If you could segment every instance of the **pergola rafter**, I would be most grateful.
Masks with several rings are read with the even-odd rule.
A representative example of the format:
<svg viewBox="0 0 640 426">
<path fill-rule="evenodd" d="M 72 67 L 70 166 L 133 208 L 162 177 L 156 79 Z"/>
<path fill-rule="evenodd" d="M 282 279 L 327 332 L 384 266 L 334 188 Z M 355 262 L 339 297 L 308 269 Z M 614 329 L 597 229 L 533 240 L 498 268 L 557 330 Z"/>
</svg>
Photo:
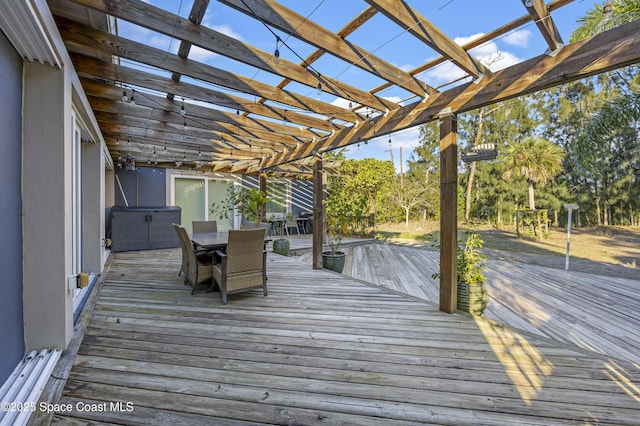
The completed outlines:
<svg viewBox="0 0 640 426">
<path fill-rule="evenodd" d="M 522 0 L 522 10 L 527 13 L 461 46 L 420 12 L 409 0 L 366 0 L 360 13 L 335 32 L 273 0 L 220 0 L 215 7 L 230 7 L 253 19 L 256 24 L 283 32 L 312 47 L 312 52 L 296 64 L 282 57 L 276 64 L 273 54 L 203 25 L 205 14 L 211 7 L 209 0 L 195 0 L 187 19 L 139 0 L 49 0 L 61 33 L 105 133 L 120 139 L 139 139 L 142 132 L 147 140 L 193 157 L 200 153 L 221 162 L 224 152 L 246 154 L 242 164 L 234 158 L 216 165 L 216 170 L 253 173 L 293 163 L 328 150 L 346 146 L 434 120 L 443 109 L 455 114 L 613 69 L 639 60 L 637 22 L 609 31 L 591 39 L 565 46 L 553 19 L 553 12 L 569 4 L 572 0 L 555 0 L 546 4 L 541 0 Z M 418 40 L 426 47 L 441 55 L 409 71 L 402 70 L 376 53 L 350 40 L 355 33 L 366 29 L 372 18 L 382 16 Z M 469 52 L 473 49 L 526 25 L 533 21 L 548 47 L 546 53 L 493 73 Z M 175 54 L 105 31 L 106 26 L 97 24 L 96 17 L 100 12 L 179 40 L 179 47 Z M 329 54 L 348 66 L 374 75 L 385 82 L 374 88 L 356 87 L 319 72 L 314 65 Z M 264 83 L 250 75 L 242 75 L 189 59 L 193 45 L 281 79 L 276 83 Z M 463 81 L 441 92 L 420 80 L 420 75 L 448 61 L 463 72 Z M 383 98 L 381 93 L 393 88 L 403 89 L 409 96 L 402 104 Z M 301 84 L 314 91 L 320 83 L 324 99 L 286 89 L 293 83 Z M 136 90 L 136 106 L 121 100 L 123 91 Z M 109 144 L 113 157 L 124 151 L 122 145 Z M 343 99 L 343 103 L 326 101 L 330 95 Z M 183 98 L 187 114 L 180 116 Z"/>
</svg>

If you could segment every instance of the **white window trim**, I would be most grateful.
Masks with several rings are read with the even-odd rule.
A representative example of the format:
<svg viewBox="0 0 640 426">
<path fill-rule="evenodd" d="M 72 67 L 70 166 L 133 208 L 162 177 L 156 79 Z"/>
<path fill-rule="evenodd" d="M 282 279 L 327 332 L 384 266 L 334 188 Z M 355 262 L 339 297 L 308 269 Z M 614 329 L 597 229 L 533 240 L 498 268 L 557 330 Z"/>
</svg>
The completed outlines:
<svg viewBox="0 0 640 426">
<path fill-rule="evenodd" d="M 171 169 L 167 169 L 166 176 L 168 183 L 167 205 L 173 206 L 176 205 L 175 196 L 175 179 L 188 179 L 205 181 L 204 182 L 205 189 L 204 194 L 205 199 L 204 204 L 204 218 L 209 218 L 209 207 L 210 207 L 208 190 L 207 190 L 209 181 L 214 181 L 232 183 L 236 186 L 241 185 L 241 180 L 239 177 L 227 174 L 204 175 L 201 173 Z M 234 211 L 234 228 L 238 230 L 239 224 L 239 219 Z"/>
</svg>

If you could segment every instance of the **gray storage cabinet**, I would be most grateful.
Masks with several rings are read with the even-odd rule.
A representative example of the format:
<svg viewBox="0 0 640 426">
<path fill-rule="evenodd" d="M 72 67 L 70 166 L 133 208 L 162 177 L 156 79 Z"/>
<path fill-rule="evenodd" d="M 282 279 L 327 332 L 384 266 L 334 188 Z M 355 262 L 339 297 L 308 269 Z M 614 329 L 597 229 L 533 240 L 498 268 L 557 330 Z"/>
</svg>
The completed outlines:
<svg viewBox="0 0 640 426">
<path fill-rule="evenodd" d="M 113 252 L 180 247 L 179 241 L 172 224 L 181 224 L 181 207 L 111 207 L 112 247 Z"/>
</svg>

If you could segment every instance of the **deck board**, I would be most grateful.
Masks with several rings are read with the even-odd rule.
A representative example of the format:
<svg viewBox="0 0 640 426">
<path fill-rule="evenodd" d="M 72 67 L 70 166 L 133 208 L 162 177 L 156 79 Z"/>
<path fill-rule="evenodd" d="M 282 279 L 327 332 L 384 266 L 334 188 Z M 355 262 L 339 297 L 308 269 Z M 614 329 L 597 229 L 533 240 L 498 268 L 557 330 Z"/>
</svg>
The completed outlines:
<svg viewBox="0 0 640 426">
<path fill-rule="evenodd" d="M 616 358 L 640 364 L 640 281 L 548 268 L 538 265 L 533 265 L 489 259 L 487 274 L 487 291 L 490 299 L 484 316 L 524 331 L 538 334 L 566 342 Z M 392 244 L 371 244 L 348 248 L 348 256 L 358 260 L 359 265 L 352 264 L 344 273 L 355 278 L 360 279 L 425 300 L 438 303 L 439 283 L 430 276 L 438 270 L 438 253 L 430 249 Z M 379 259 L 393 259 L 394 266 L 390 268 Z M 358 272 L 363 269 L 369 269 L 370 273 L 366 277 Z"/>
<path fill-rule="evenodd" d="M 272 254 L 268 256 L 269 296 L 256 291 L 230 296 L 228 305 L 222 305 L 218 293 L 205 293 L 202 285 L 194 296 L 177 275 L 181 260 L 174 250 L 114 253 L 102 279 L 94 311 L 58 404 L 132 402 L 133 411 L 56 412 L 52 424 L 218 424 L 222 425 L 285 424 L 413 425 L 417 424 L 488 425 L 636 424 L 640 414 L 640 372 L 636 364 L 613 360 L 559 341 L 510 328 L 491 321 L 441 313 L 435 305 L 328 271 L 314 270 L 300 261 Z M 405 261 L 415 261 L 414 253 L 405 253 Z"/>
</svg>

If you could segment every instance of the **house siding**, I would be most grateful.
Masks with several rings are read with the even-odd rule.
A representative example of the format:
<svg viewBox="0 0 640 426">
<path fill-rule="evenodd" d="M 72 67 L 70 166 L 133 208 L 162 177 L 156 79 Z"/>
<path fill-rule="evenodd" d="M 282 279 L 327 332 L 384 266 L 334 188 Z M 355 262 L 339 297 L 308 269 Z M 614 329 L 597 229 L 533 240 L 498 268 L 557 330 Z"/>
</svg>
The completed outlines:
<svg viewBox="0 0 640 426">
<path fill-rule="evenodd" d="M 22 141 L 21 127 L 22 121 L 22 60 L 2 33 L 0 33 L 0 73 L 3 77 L 4 88 L 0 92 L 0 104 L 4 108 L 0 118 L 0 201 L 0 238 L 3 248 L 0 258 L 0 269 L 2 276 L 0 283 L 0 334 L 2 341 L 0 348 L 0 384 L 6 380 L 23 356 L 25 349 L 23 318 L 22 229 L 21 165 Z"/>
</svg>

